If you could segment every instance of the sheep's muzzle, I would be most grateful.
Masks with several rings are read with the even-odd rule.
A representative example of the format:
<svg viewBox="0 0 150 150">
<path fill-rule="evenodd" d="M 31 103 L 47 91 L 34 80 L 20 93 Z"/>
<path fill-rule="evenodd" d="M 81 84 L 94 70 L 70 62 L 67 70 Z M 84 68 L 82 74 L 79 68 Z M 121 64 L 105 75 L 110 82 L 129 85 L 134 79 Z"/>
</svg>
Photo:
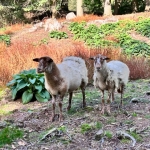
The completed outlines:
<svg viewBox="0 0 150 150">
<path fill-rule="evenodd" d="M 37 69 L 37 73 L 43 73 L 44 71 L 42 69 L 38 68 Z"/>
</svg>

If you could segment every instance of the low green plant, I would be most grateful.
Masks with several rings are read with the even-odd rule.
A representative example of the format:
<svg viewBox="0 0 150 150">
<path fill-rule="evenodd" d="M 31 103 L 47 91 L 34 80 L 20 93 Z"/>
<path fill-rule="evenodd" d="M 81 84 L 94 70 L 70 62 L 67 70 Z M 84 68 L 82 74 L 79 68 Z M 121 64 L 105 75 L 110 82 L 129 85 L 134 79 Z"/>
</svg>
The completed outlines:
<svg viewBox="0 0 150 150">
<path fill-rule="evenodd" d="M 150 37 L 150 18 L 146 18 L 139 20 L 136 24 L 136 31 L 143 35 L 143 36 Z"/>
<path fill-rule="evenodd" d="M 45 89 L 44 84 L 44 75 L 42 74 L 37 74 L 35 69 L 30 69 L 32 70 L 25 70 L 21 72 L 20 73 L 13 76 L 13 80 L 7 83 L 7 86 L 11 89 L 12 93 L 12 99 L 15 100 L 17 96 L 22 96 L 22 100 L 23 104 L 25 104 L 31 101 L 34 97 L 40 102 L 47 102 L 50 98 L 50 96 L 47 90 Z"/>
<path fill-rule="evenodd" d="M 132 115 L 133 117 L 137 117 L 137 113 L 135 112 L 133 112 Z"/>
<path fill-rule="evenodd" d="M 4 146 L 6 144 L 11 144 L 15 139 L 23 137 L 24 133 L 23 131 L 17 128 L 13 127 L 6 127 L 0 130 L 0 147 Z"/>
<path fill-rule="evenodd" d="M 81 125 L 81 133 L 83 134 L 91 130 L 92 128 L 93 127 L 89 124 L 85 123 Z"/>
<path fill-rule="evenodd" d="M 86 22 L 82 21 L 84 22 L 78 23 L 79 22 L 74 22 L 70 23 L 69 28 L 69 30 L 75 34 L 77 34 L 81 32 L 83 29 L 84 31 L 85 25 L 86 27 Z"/>
<path fill-rule="evenodd" d="M 113 135 L 111 131 L 107 130 L 104 132 L 104 134 L 107 138 L 111 139 Z"/>
<path fill-rule="evenodd" d="M 128 133 L 135 138 L 138 142 L 142 141 L 142 137 L 134 131 L 132 131 Z"/>
<path fill-rule="evenodd" d="M 60 39 L 64 39 L 68 38 L 68 37 L 67 33 L 58 31 L 53 31 L 49 33 L 49 36 L 52 38 Z"/>
<path fill-rule="evenodd" d="M 98 129 L 102 129 L 103 125 L 101 122 L 96 122 L 95 126 L 97 130 Z"/>
<path fill-rule="evenodd" d="M 103 39 L 106 34 L 104 30 L 102 29 L 106 29 L 101 27 L 100 28 L 93 24 L 90 25 L 86 27 L 86 23 L 84 22 L 79 23 L 75 22 L 72 23 L 71 23 L 69 27 L 70 31 L 74 34 L 74 39 L 77 40 L 75 39 L 83 40 L 86 44 L 87 45 L 94 48 L 98 47 L 102 46 L 100 47 L 111 46 L 117 46 L 117 44 L 115 42 Z M 109 29 L 112 27 L 109 27 L 108 32 L 110 33 Z"/>
<path fill-rule="evenodd" d="M 123 123 L 130 125 L 134 124 L 133 123 L 133 120 L 125 120 L 125 122 Z"/>
<path fill-rule="evenodd" d="M 4 42 L 8 45 L 10 45 L 10 42 L 11 40 L 9 35 L 0 35 L 0 42 Z"/>
<path fill-rule="evenodd" d="M 41 40 L 40 43 L 41 44 L 48 44 L 48 38 L 45 38 Z"/>
<path fill-rule="evenodd" d="M 61 126 L 57 128 L 58 131 L 63 132 L 65 133 L 67 129 L 66 130 L 66 126 Z"/>
<path fill-rule="evenodd" d="M 132 39 L 129 34 L 128 34 L 124 32 L 121 33 L 117 35 L 119 36 L 117 36 L 119 41 L 119 43 L 123 50 L 123 54 L 124 53 L 127 55 L 142 56 L 149 57 L 150 55 L 150 46 L 147 44 L 143 42 L 136 40 Z"/>
<path fill-rule="evenodd" d="M 148 114 L 146 115 L 145 116 L 146 119 L 150 119 L 150 114 Z"/>
</svg>

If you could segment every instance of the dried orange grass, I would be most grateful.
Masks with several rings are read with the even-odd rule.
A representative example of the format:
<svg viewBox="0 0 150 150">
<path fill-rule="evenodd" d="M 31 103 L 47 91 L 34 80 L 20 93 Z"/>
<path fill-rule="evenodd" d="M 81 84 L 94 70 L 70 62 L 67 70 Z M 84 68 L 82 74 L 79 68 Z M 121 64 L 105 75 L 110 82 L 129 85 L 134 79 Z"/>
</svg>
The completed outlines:
<svg viewBox="0 0 150 150">
<path fill-rule="evenodd" d="M 145 79 L 150 77 L 150 65 L 148 59 L 144 57 L 130 56 L 132 57 L 123 56 L 123 54 L 120 58 L 120 60 L 121 60 L 127 64 L 130 70 L 130 79 L 136 80 L 137 79 Z"/>
<path fill-rule="evenodd" d="M 87 66 L 90 71 L 89 72 L 89 77 L 91 80 L 93 72 L 91 71 L 93 68 L 93 62 L 90 62 L 88 58 L 97 54 L 100 53 L 107 55 L 112 55 L 112 59 L 113 59 L 120 53 L 118 50 L 102 49 L 104 50 L 99 49 L 95 49 L 91 50 L 92 49 L 85 48 L 84 44 L 79 42 L 74 42 L 71 44 L 63 44 L 63 42 L 49 43 L 51 44 L 45 45 L 40 45 L 34 46 L 31 42 L 27 41 L 16 41 L 13 45 L 2 51 L 1 52 L 0 70 L 1 74 L 0 75 L 0 80 L 1 78 L 0 84 L 5 84 L 9 81 L 11 80 L 13 75 L 18 73 L 23 70 L 26 70 L 37 67 L 36 63 L 31 60 L 36 57 L 49 56 L 57 63 L 60 63 L 64 57 L 69 56 L 78 56 L 84 59 L 85 59 Z"/>
<path fill-rule="evenodd" d="M 77 16 L 76 18 L 72 19 L 72 21 L 79 22 L 85 21 L 88 22 L 88 21 L 101 19 L 102 20 L 106 18 L 104 17 L 103 17 L 95 15 L 89 14 L 87 14 L 83 16 Z"/>
<path fill-rule="evenodd" d="M 6 28 L 6 29 L 2 31 L 0 31 L 0 35 L 5 34 L 11 34 L 16 32 L 17 31 L 24 29 L 25 27 L 29 27 L 31 25 L 27 24 L 15 23 L 17 24 L 13 24 L 9 26 L 4 27 Z"/>
</svg>

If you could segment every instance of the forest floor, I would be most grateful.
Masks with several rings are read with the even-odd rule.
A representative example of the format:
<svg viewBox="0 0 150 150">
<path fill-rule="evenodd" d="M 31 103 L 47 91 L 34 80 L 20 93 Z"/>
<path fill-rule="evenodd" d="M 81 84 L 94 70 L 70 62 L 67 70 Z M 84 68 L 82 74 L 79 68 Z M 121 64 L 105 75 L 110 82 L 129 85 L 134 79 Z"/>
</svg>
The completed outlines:
<svg viewBox="0 0 150 150">
<path fill-rule="evenodd" d="M 12 149 L 21 150 L 47 150 L 93 150 L 121 150 L 125 149 L 130 150 L 146 150 L 150 149 L 150 104 L 150 80 L 137 80 L 135 81 L 130 81 L 127 86 L 124 96 L 124 104 L 122 109 L 119 109 L 120 98 L 120 94 L 116 93 L 115 94 L 116 101 L 111 105 L 111 114 L 109 117 L 107 114 L 103 115 L 100 114 L 101 105 L 100 92 L 93 87 L 93 85 L 89 85 L 86 90 L 86 97 L 87 107 L 83 109 L 82 106 L 82 95 L 80 90 L 76 91 L 73 96 L 72 107 L 68 113 L 66 109 L 68 102 L 68 97 L 67 94 L 63 102 L 63 110 L 64 120 L 61 122 L 59 122 L 57 116 L 55 121 L 53 122 L 50 121 L 51 113 L 51 100 L 47 103 L 40 103 L 36 101 L 23 105 L 20 98 L 16 101 L 12 101 L 8 90 L 4 99 L 0 101 L 1 118 L 0 125 L 1 129 L 6 126 L 13 126 L 18 127 L 24 131 L 24 135 L 22 139 L 18 139 L 11 144 L 3 147 L 2 150 Z M 56 111 L 58 114 L 58 106 Z"/>
<path fill-rule="evenodd" d="M 90 150 L 150 150 L 150 84 L 150 80 L 142 80 L 129 81 L 126 88 L 124 96 L 124 104 L 122 109 L 119 109 L 120 98 L 120 94 L 115 93 L 115 102 L 111 104 L 111 114 L 109 117 L 107 114 L 103 115 L 100 114 L 101 105 L 100 92 L 94 88 L 92 84 L 88 85 L 86 89 L 86 100 L 87 104 L 86 108 L 82 109 L 82 96 L 80 90 L 75 91 L 73 96 L 72 107 L 68 113 L 66 110 L 68 102 L 68 97 L 67 94 L 63 102 L 63 110 L 64 120 L 61 122 L 59 122 L 57 117 L 55 122 L 51 122 L 50 119 L 52 111 L 51 106 L 51 100 L 47 103 L 40 103 L 36 101 L 23 105 L 20 99 L 13 101 L 11 99 L 10 91 L 6 90 L 0 103 L 0 128 L 3 128 L 7 126 L 14 126 L 19 128 L 25 132 L 23 138 L 15 140 L 12 144 L 4 146 L 1 150 L 10 150 L 8 149 L 22 150 Z M 48 36 L 48 32 L 45 32 L 43 28 L 31 33 L 28 32 L 29 28 L 27 28 L 14 34 L 12 38 L 12 44 L 17 40 L 25 39 L 30 40 L 39 39 L 40 40 Z M 66 42 L 66 45 L 72 43 L 72 36 L 70 33 L 68 40 L 57 42 L 57 44 L 61 44 L 61 42 Z M 137 39 L 144 40 L 149 43 L 150 39 L 145 39 L 140 35 L 134 37 Z M 50 42 L 56 42 L 52 38 Z M 130 33 L 134 36 L 136 33 Z M 66 27 L 61 30 L 65 31 Z M 58 114 L 58 107 L 57 112 Z"/>
</svg>

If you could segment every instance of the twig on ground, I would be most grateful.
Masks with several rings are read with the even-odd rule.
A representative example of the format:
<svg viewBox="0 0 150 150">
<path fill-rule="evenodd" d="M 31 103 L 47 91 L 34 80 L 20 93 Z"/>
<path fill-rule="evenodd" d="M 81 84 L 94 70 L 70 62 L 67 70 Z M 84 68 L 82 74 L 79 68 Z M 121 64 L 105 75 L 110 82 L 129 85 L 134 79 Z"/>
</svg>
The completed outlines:
<svg viewBox="0 0 150 150">
<path fill-rule="evenodd" d="M 134 147 L 136 143 L 136 142 L 135 138 L 124 131 L 117 131 L 117 136 L 121 136 L 122 137 L 131 139 L 133 143 L 132 142 L 132 147 Z"/>
<path fill-rule="evenodd" d="M 42 139 L 41 137 L 39 141 L 41 141 L 46 138 L 46 136 L 57 130 L 57 128 L 53 128 L 49 130 L 42 136 Z"/>
</svg>

